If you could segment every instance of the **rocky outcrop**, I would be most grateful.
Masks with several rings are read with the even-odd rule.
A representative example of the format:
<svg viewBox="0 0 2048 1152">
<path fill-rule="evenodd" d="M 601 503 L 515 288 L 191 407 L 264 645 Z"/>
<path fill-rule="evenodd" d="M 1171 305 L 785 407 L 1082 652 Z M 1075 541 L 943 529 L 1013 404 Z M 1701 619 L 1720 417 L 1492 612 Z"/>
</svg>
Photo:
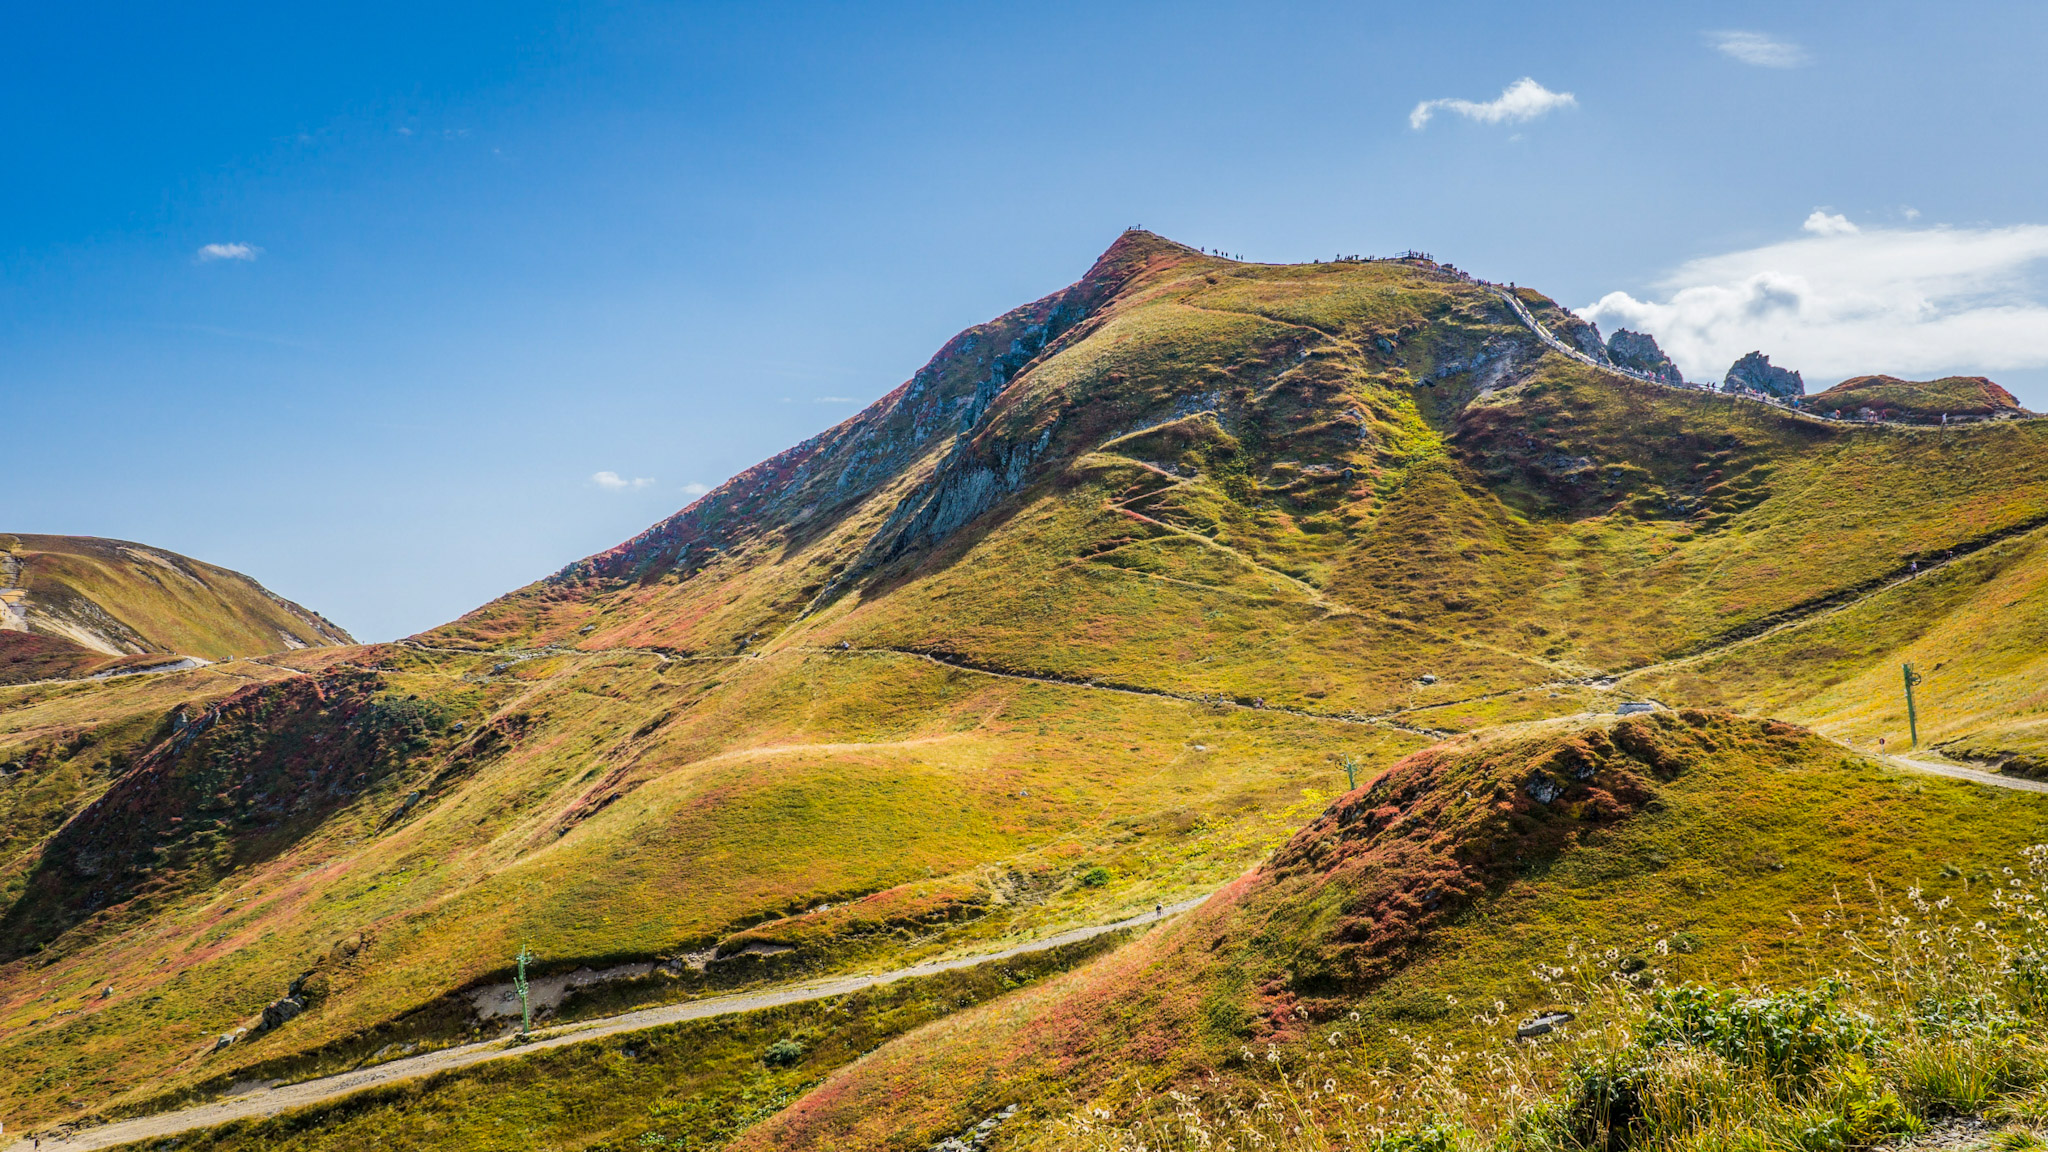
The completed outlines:
<svg viewBox="0 0 2048 1152">
<path fill-rule="evenodd" d="M 1607 345 L 1608 358 L 1616 365 L 1652 376 L 1674 385 L 1683 385 L 1683 375 L 1650 334 L 1621 329 L 1609 338 Z"/>
<path fill-rule="evenodd" d="M 1560 314 L 1548 321 L 1547 325 L 1555 336 L 1596 362 L 1605 363 L 1610 361 L 1609 352 L 1596 324 L 1583 320 L 1573 314 L 1559 310 Z"/>
<path fill-rule="evenodd" d="M 309 971 L 292 980 L 288 986 L 286 995 L 267 1005 L 262 1011 L 260 1020 L 250 1034 L 257 1035 L 272 1031 L 300 1015 L 307 1009 L 314 997 L 308 986 L 315 972 Z"/>
<path fill-rule="evenodd" d="M 957 335 L 906 383 L 849 420 L 733 477 L 682 511 L 611 550 L 570 564 L 547 581 L 557 588 L 594 579 L 639 579 L 675 568 L 687 574 L 706 560 L 754 536 L 762 524 L 804 525 L 798 532 L 821 530 L 940 451 L 937 467 L 902 501 L 851 569 L 862 569 L 908 549 L 935 542 L 1015 488 L 1036 450 L 1031 444 L 993 444 L 982 419 L 998 398 L 1037 358 L 1114 299 L 1124 286 L 1146 270 L 1197 257 L 1195 250 L 1134 229 L 1113 244 L 1078 283 Z M 843 587 L 851 573 L 843 573 L 833 587 Z"/>
<path fill-rule="evenodd" d="M 1725 376 L 1722 388 L 1723 392 L 1749 391 L 1782 398 L 1795 398 L 1805 395 L 1803 380 L 1797 371 L 1772 366 L 1768 357 L 1759 351 L 1753 351 L 1734 362 Z"/>
</svg>

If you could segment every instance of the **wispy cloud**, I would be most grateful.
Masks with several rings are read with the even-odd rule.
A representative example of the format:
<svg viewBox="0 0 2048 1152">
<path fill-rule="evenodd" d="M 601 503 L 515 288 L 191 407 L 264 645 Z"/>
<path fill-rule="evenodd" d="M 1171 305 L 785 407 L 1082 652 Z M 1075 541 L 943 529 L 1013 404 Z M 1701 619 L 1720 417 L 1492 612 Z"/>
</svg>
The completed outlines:
<svg viewBox="0 0 2048 1152">
<path fill-rule="evenodd" d="M 702 483 L 693 482 L 681 486 L 680 491 L 687 495 L 694 497 L 702 495 L 709 491 L 709 487 Z"/>
<path fill-rule="evenodd" d="M 196 256 L 200 262 L 210 262 L 226 260 L 247 262 L 256 260 L 261 253 L 262 249 L 249 244 L 239 242 L 208 243 L 198 249 Z"/>
<path fill-rule="evenodd" d="M 1774 38 L 1766 34 L 1750 31 L 1728 30 L 1708 33 L 1708 41 L 1718 51 L 1741 62 L 1755 66 L 1773 68 L 1792 68 L 1807 63 L 1811 57 L 1799 44 Z"/>
<path fill-rule="evenodd" d="M 857 399 L 852 397 L 830 396 L 813 397 L 813 403 L 828 404 L 843 404 L 858 403 Z"/>
<path fill-rule="evenodd" d="M 1477 102 L 1456 98 L 1445 98 L 1423 101 L 1412 110 L 1409 119 L 1412 129 L 1421 130 L 1438 110 L 1446 110 L 1481 123 L 1513 123 L 1527 121 L 1557 109 L 1576 105 L 1575 96 L 1568 92 L 1553 92 L 1531 78 L 1525 77 L 1511 84 L 1493 101 Z"/>
<path fill-rule="evenodd" d="M 652 478 L 645 477 L 628 479 L 612 471 L 606 470 L 597 472 L 589 479 L 599 487 L 613 491 L 651 487 L 656 481 Z"/>
<path fill-rule="evenodd" d="M 1993 228 L 1861 228 L 1843 215 L 1817 210 L 1804 221 L 1803 236 L 1778 243 L 1687 262 L 1657 285 L 1665 299 L 1640 300 L 1624 292 L 1611 293 L 1579 313 L 1609 329 L 1623 327 L 1650 332 L 1691 379 L 1719 379 L 1730 363 L 1749 350 L 1761 350 L 1820 385 L 1858 374 L 1880 372 L 1919 378 L 1950 373 L 1986 373 L 2048 367 L 2048 294 L 2037 274 L 2048 269 L 2048 224 Z"/>
</svg>

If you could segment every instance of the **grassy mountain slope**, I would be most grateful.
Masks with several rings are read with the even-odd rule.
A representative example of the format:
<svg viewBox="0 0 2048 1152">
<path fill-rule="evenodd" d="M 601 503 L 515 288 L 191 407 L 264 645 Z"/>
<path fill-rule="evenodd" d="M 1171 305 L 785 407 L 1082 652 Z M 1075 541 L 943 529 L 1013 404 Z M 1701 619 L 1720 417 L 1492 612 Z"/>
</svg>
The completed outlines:
<svg viewBox="0 0 2048 1152">
<path fill-rule="evenodd" d="M 1943 416 L 1976 418 L 2017 415 L 2022 411 L 2010 392 L 1985 377 L 1947 377 L 1931 381 L 1909 381 L 1885 375 L 1871 375 L 1852 378 L 1802 400 L 1800 405 L 1811 410 L 1853 416 L 1867 409 L 1886 418 L 1914 421 L 1939 421 Z"/>
<path fill-rule="evenodd" d="M 1873 748 L 1881 735 L 1898 751 L 1907 736 L 1907 720 L 1901 665 L 1911 661 L 1924 679 L 1916 691 L 1921 746 L 1946 750 L 1959 759 L 2035 773 L 2048 766 L 2048 687 L 2048 528 L 2036 528 L 1947 562 L 1931 563 L 1852 605 L 1698 660 L 1648 669 L 1624 679 L 1624 686 L 1656 696 L 1735 706 L 1809 723 L 1832 736 Z"/>
<path fill-rule="evenodd" d="M 1374 771 L 1449 734 L 1612 709 L 1617 693 L 1779 712 L 1855 736 L 1896 721 L 1852 710 L 1902 653 L 1951 648 L 1984 690 L 1951 698 L 1930 739 L 2024 741 L 2039 702 L 2015 685 L 2032 671 L 2030 536 L 2048 520 L 2048 425 L 2030 420 L 1943 430 L 1839 426 L 1720 396 L 1628 382 L 1550 352 L 1491 290 L 1419 261 L 1246 266 L 1130 232 L 1074 286 L 968 331 L 869 411 L 741 475 L 650 531 L 402 645 L 300 652 L 276 682 L 176 699 L 106 684 L 125 754 L 0 779 L 0 809 L 25 812 L 9 869 L 0 978 L 0 1101 L 17 1123 L 147 1105 L 254 1076 L 305 1074 L 495 1030 L 460 993 L 501 979 L 522 942 L 552 971 L 659 960 L 664 973 L 564 1008 L 672 997 L 800 972 L 876 967 L 1098 920 L 1225 884 L 1322 809 L 1350 756 Z M 1727 771 L 1652 781 L 1644 807 L 1752 768 L 1771 783 L 1829 769 L 1808 737 L 1782 734 Z M 213 1051 L 303 976 L 303 1014 Z M 1799 790 L 1771 784 L 1752 819 L 1806 819 Z M 1796 638 L 1837 628 L 1833 655 Z"/>
<path fill-rule="evenodd" d="M 9 682 L 66 677 L 161 662 L 164 655 L 194 656 L 207 660 L 353 642 L 344 631 L 316 614 L 276 596 L 246 576 L 156 548 L 100 538 L 38 535 L 0 535 L 0 592 L 16 592 L 25 630 L 0 630 L 0 676 Z"/>
<path fill-rule="evenodd" d="M 69 854 L 34 853 L 13 911 L 19 929 L 8 997 L 0 1002 L 0 1047 L 11 1067 L 43 1069 L 10 1084 L 18 1100 L 105 1104 L 272 1067 L 342 1067 L 389 1043 L 470 1036 L 466 1005 L 443 994 L 497 977 L 523 941 L 558 968 L 704 949 L 742 934 L 799 949 L 772 973 L 750 960 L 666 984 L 669 993 L 882 955 L 892 959 L 1106 916 L 1222 882 L 1290 827 L 1305 788 L 1329 784 L 1333 755 L 1415 743 L 1415 738 L 1310 720 L 1005 681 L 898 656 L 848 660 L 797 653 L 765 660 L 658 663 L 644 656 L 543 657 L 496 675 L 487 659 L 393 655 L 369 673 L 337 666 L 269 691 L 232 698 L 187 746 L 153 754 L 101 799 L 108 832 L 88 809 L 44 844 L 105 843 L 117 828 L 127 882 Z M 241 1023 L 310 969 L 315 1002 L 287 1027 L 208 1056 L 209 1038 Z M 365 744 L 358 717 L 382 712 L 416 720 L 405 744 Z M 1096 866 L 1116 877 L 1099 889 L 1077 879 Z M 149 769 L 168 758 L 175 781 L 159 784 Z M 316 712 L 340 722 L 316 743 Z"/>
<path fill-rule="evenodd" d="M 1967 900 L 1982 898 L 1982 880 L 2048 831 L 2048 810 L 2030 796 L 1899 776 L 1788 725 L 1689 711 L 1578 729 L 1546 728 L 1419 752 L 1335 803 L 1259 868 L 1195 912 L 1072 974 L 926 1027 L 859 1060 L 739 1141 L 741 1148 L 907 1148 L 934 1141 L 1014 1103 L 1024 1112 L 1003 1127 L 1003 1147 L 1057 1145 L 1058 1123 L 1076 1114 L 1124 1115 L 1165 1106 L 1165 1089 L 1198 1083 L 1213 1096 L 1234 1080 L 1260 1085 L 1266 1049 L 1335 1031 L 1355 1039 L 1363 1066 L 1402 1068 L 1418 1032 L 1435 1045 L 1500 1043 L 1521 1019 L 1564 1002 L 1566 970 L 1613 948 L 1645 975 L 1670 980 L 1735 972 L 1765 983 L 1801 975 L 1828 944 L 1805 933 L 1787 913 L 1873 919 L 1920 880 Z"/>
<path fill-rule="evenodd" d="M 649 644 L 704 654 L 802 643 L 931 651 L 990 666 L 1331 711 L 1376 713 L 1639 664 L 1691 651 L 2048 515 L 2048 489 L 2036 467 L 2048 445 L 2040 424 L 1929 435 L 1792 420 L 1724 397 L 1629 383 L 1547 354 L 1486 290 L 1407 263 L 1246 268 L 1133 233 L 1078 286 L 965 335 L 877 408 L 743 476 L 636 540 L 485 608 L 440 634 L 458 642 Z M 908 460 L 894 481 L 863 484 L 862 461 Z"/>
</svg>

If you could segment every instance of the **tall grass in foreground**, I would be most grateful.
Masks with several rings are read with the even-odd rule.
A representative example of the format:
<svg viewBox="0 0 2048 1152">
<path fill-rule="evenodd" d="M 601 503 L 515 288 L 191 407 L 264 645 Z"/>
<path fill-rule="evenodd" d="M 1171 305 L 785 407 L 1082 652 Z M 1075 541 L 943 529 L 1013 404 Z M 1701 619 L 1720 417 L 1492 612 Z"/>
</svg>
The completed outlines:
<svg viewBox="0 0 2048 1152">
<path fill-rule="evenodd" d="M 1305 1041 L 1241 1051 L 1237 1068 L 1138 1104 L 1146 1119 L 1118 1124 L 1102 1113 L 1076 1114 L 1063 1121 L 1062 1144 L 1085 1152 L 1253 1152 L 1346 1149 L 1374 1152 L 1650 1152 L 1843 1152 L 1908 1138 L 1947 1117 L 1980 1117 L 2006 1126 L 1994 1147 L 2043 1148 L 2038 1129 L 2048 1124 L 2048 844 L 2025 849 L 2018 867 L 1978 878 L 1991 889 L 1976 918 L 1916 887 L 1877 923 L 1855 922 L 1837 906 L 1795 923 L 1792 945 L 1806 949 L 1809 977 L 1787 988 L 1664 982 L 1654 962 L 1580 947 L 1534 975 L 1576 1020 L 1550 1035 L 1468 1049 L 1404 1034 L 1405 1067 L 1367 1067 L 1359 1055 L 1357 1014 L 1318 1026 Z M 1509 1036 L 1517 1022 L 1496 1002 L 1473 1020 Z"/>
</svg>

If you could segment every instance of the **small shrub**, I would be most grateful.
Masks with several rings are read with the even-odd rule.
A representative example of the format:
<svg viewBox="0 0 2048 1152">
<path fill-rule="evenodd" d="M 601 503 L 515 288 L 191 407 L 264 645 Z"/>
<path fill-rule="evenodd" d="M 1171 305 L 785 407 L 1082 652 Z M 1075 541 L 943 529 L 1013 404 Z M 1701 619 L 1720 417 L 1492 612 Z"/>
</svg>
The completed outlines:
<svg viewBox="0 0 2048 1152">
<path fill-rule="evenodd" d="M 1093 888 L 1099 888 L 1107 885 L 1112 878 L 1111 874 L 1105 867 L 1095 866 L 1085 870 L 1078 879 L 1083 886 Z"/>
<path fill-rule="evenodd" d="M 762 1062 L 771 1067 L 787 1067 L 795 1064 L 804 1056 L 806 1049 L 802 1043 L 792 1038 L 784 1038 L 773 1043 L 762 1054 Z"/>
<path fill-rule="evenodd" d="M 1655 991 L 1640 1036 L 1645 1046 L 1672 1045 L 1706 1048 L 1737 1064 L 1755 1067 L 1772 1077 L 1804 1077 L 1837 1055 L 1871 1053 L 1881 1039 L 1875 1022 L 1868 1014 L 1843 1007 L 1838 1002 L 1848 986 L 1837 980 L 1825 980 L 1811 988 L 1753 994 L 1741 989 L 1689 984 Z"/>
</svg>

